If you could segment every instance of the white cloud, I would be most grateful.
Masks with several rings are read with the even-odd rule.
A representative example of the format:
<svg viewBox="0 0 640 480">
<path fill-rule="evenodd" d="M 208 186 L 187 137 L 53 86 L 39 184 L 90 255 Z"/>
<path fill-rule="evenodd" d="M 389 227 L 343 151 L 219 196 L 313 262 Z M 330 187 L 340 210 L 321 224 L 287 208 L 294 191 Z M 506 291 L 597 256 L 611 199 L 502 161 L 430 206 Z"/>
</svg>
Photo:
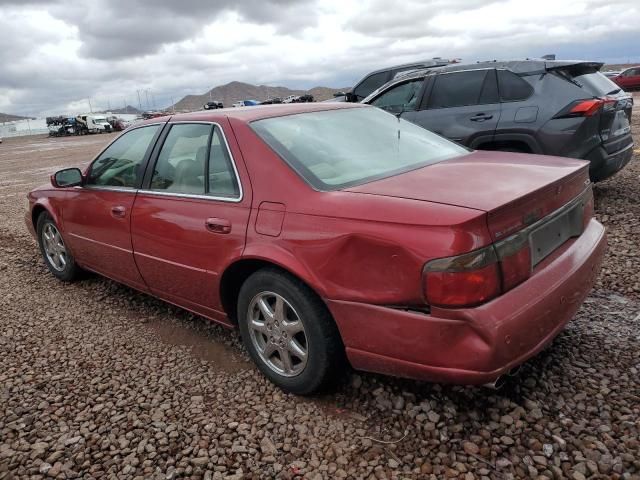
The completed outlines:
<svg viewBox="0 0 640 480">
<path fill-rule="evenodd" d="M 560 2 L 556 0 L 430 0 L 360 0 L 225 0 L 215 3 L 204 0 L 158 0 L 87 2 L 83 0 L 50 1 L 34 0 L 25 2 L 0 0 L 0 111 L 31 114 L 67 112 L 86 108 L 90 96 L 95 107 L 120 106 L 125 102 L 138 105 L 136 90 L 149 90 L 160 107 L 189 93 L 201 93 L 216 85 L 234 80 L 301 87 L 320 85 L 344 87 L 354 83 L 363 74 L 374 68 L 435 56 L 460 57 L 466 60 L 516 58 L 556 52 L 565 57 L 640 61 L 640 6 L 636 0 Z"/>
</svg>

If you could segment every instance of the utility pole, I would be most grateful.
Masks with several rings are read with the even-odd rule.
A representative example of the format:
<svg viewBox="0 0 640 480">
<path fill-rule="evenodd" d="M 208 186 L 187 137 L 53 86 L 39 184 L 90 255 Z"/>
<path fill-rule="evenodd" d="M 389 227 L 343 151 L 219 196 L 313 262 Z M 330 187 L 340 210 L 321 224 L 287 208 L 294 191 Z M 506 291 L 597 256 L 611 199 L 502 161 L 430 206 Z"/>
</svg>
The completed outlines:
<svg viewBox="0 0 640 480">
<path fill-rule="evenodd" d="M 108 109 L 109 113 L 111 111 L 110 98 L 108 98 Z"/>
<path fill-rule="evenodd" d="M 138 98 L 139 106 L 140 111 L 142 112 L 142 106 L 140 96 L 140 90 L 136 90 Z"/>
<path fill-rule="evenodd" d="M 92 109 L 90 97 L 89 96 L 88 101 L 90 113 L 92 113 Z"/>
<path fill-rule="evenodd" d="M 146 98 L 146 102 L 147 110 L 150 110 L 149 95 L 148 96 L 149 90 L 150 89 L 146 89 L 144 90 Z"/>
</svg>

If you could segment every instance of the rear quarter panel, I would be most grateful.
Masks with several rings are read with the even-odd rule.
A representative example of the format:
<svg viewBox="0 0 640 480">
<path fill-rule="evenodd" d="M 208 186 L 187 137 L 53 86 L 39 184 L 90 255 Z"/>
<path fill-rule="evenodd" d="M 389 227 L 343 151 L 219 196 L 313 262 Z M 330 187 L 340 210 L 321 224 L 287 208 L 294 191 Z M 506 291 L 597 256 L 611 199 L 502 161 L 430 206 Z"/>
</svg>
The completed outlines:
<svg viewBox="0 0 640 480">
<path fill-rule="evenodd" d="M 477 210 L 421 201 L 341 191 L 319 192 L 312 189 L 243 123 L 231 119 L 250 176 L 254 198 L 247 234 L 247 243 L 243 256 L 271 261 L 290 271 L 306 282 L 324 298 L 347 300 L 381 304 L 408 305 L 423 304 L 421 280 L 423 266 L 430 259 L 453 255 L 475 249 L 490 243 L 485 213 Z M 284 215 L 281 232 L 276 236 L 263 234 L 256 228 L 259 212 L 256 206 L 264 202 L 283 204 Z"/>
</svg>

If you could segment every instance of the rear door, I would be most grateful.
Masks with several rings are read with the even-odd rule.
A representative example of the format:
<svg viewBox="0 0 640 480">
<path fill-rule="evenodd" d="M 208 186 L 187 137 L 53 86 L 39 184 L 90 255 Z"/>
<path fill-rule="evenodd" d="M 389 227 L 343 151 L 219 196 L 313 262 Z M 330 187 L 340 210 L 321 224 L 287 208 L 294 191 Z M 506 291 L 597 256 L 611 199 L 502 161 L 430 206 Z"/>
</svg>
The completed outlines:
<svg viewBox="0 0 640 480">
<path fill-rule="evenodd" d="M 232 259 L 239 257 L 244 247 L 252 193 L 247 189 L 243 190 L 237 165 L 240 154 L 231 133 L 228 137 L 232 143 L 231 149 L 222 127 L 230 128 L 226 120 L 220 123 L 202 122 L 178 122 L 171 124 L 156 148 L 154 165 L 145 172 L 144 186 L 137 195 L 132 216 L 132 240 L 136 263 L 146 283 L 154 294 L 171 302 L 207 316 L 221 318 L 223 310 L 219 296 L 220 275 Z"/>
<path fill-rule="evenodd" d="M 501 107 L 498 97 L 495 69 L 483 69 L 444 73 L 433 76 L 420 106 L 415 112 L 406 112 L 402 117 L 445 137 L 472 148 L 481 143 L 492 140 L 501 114 Z"/>
</svg>

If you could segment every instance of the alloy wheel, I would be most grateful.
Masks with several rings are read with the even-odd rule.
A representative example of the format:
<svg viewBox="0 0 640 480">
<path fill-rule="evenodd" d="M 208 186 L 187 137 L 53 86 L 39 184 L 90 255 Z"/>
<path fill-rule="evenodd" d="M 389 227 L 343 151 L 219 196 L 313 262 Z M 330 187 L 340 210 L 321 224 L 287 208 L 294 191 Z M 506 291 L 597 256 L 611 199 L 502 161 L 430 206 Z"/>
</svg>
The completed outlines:
<svg viewBox="0 0 640 480">
<path fill-rule="evenodd" d="M 261 292 L 251 300 L 248 310 L 248 324 L 251 341 L 262 361 L 272 370 L 281 376 L 292 377 L 298 375 L 304 370 L 308 359 L 308 345 L 306 333 L 302 321 L 293 307 L 285 298 L 275 292 Z"/>
<path fill-rule="evenodd" d="M 56 271 L 61 272 L 64 270 L 67 265 L 68 261 L 67 251 L 63 240 L 56 226 L 51 223 L 47 223 L 42 231 L 42 238 L 44 251 L 50 264 Z"/>
</svg>

